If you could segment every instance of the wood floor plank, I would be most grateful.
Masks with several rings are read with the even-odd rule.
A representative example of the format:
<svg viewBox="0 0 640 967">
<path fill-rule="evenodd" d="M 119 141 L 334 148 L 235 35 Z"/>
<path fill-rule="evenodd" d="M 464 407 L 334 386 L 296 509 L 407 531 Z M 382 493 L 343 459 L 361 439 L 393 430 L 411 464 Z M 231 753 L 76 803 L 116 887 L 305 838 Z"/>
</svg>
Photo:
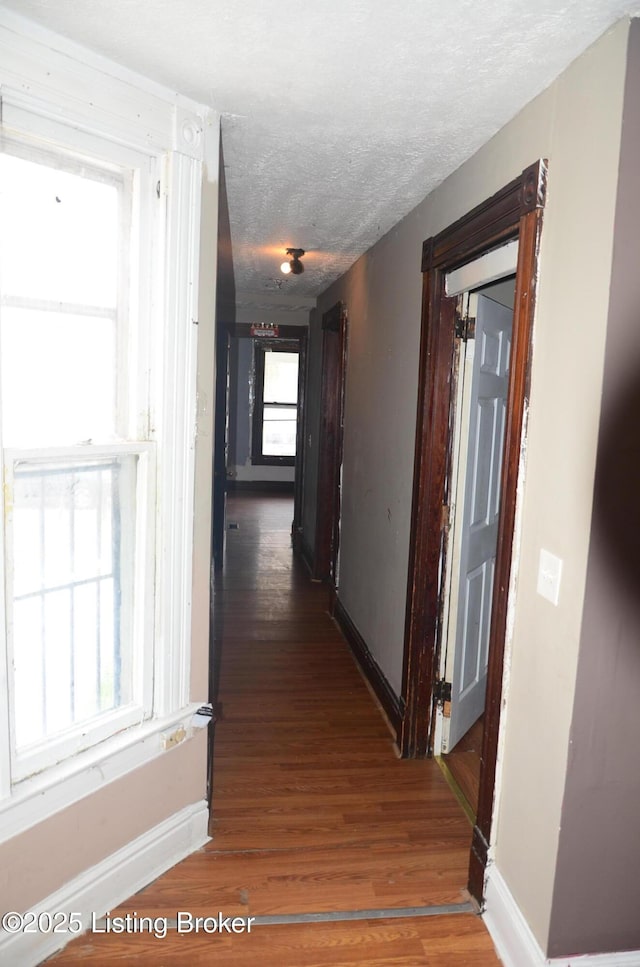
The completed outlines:
<svg viewBox="0 0 640 967">
<path fill-rule="evenodd" d="M 221 652 L 218 709 L 214 746 L 212 840 L 111 913 L 173 918 L 180 909 L 198 916 L 254 916 L 433 906 L 464 902 L 471 832 L 466 818 L 435 761 L 400 761 L 388 728 L 328 610 L 327 589 L 312 582 L 291 555 L 289 498 L 237 495 L 228 500 L 229 515 L 240 527 L 227 533 L 227 564 L 215 586 L 216 646 Z M 416 965 L 494 967 L 499 963 L 481 919 L 467 914 L 422 918 L 260 926 L 249 936 L 168 935 L 163 941 L 144 935 L 96 935 L 75 940 L 54 963 L 195 965 L 216 962 L 231 966 L 302 967 L 360 964 L 383 967 Z"/>
<path fill-rule="evenodd" d="M 443 761 L 466 801 L 472 814 L 475 815 L 478 800 L 480 781 L 481 757 L 484 717 L 480 716 L 451 752 L 443 757 Z"/>
<path fill-rule="evenodd" d="M 235 936 L 177 934 L 170 931 L 163 940 L 145 935 L 134 935 L 124 938 L 113 935 L 100 935 L 74 942 L 55 962 L 61 967 L 90 962 L 108 965 L 133 963 L 158 967 L 196 967 L 217 963 L 230 967 L 254 967 L 259 964 L 269 967 L 350 967 L 356 963 L 370 967 L 496 967 L 499 963 L 487 933 L 478 919 L 470 914 L 422 918 L 306 924 L 254 926 L 251 932 Z"/>
</svg>

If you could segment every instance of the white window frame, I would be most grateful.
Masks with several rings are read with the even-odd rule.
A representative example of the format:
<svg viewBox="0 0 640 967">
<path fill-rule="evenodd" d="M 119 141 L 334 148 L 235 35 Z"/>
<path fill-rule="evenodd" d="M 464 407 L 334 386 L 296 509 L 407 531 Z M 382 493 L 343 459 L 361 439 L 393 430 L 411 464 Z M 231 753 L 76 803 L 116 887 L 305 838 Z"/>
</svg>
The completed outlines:
<svg viewBox="0 0 640 967">
<path fill-rule="evenodd" d="M 133 446 L 155 487 L 155 567 L 152 574 L 155 608 L 151 660 L 145 672 L 143 713 L 136 722 L 42 772 L 18 780 L 12 772 L 9 719 L 0 715 L 0 843 L 105 784 L 165 752 L 167 731 L 188 724 L 199 703 L 189 701 L 191 629 L 191 587 L 196 398 L 197 306 L 200 205 L 205 110 L 197 114 L 199 106 L 166 97 L 164 102 L 149 91 L 137 91 L 130 118 L 120 119 L 110 110 L 71 98 L 78 78 L 61 77 L 55 81 L 68 91 L 51 102 L 20 87 L 1 86 L 3 132 L 42 138 L 99 161 L 105 159 L 105 146 L 111 146 L 118 160 L 128 155 L 144 159 L 147 175 L 139 191 L 143 210 L 137 238 L 138 250 L 149 257 L 150 271 L 141 273 L 139 329 L 153 350 L 150 367 L 135 355 L 141 368 L 138 384 L 149 378 L 149 408 L 135 400 L 139 439 L 119 447 Z M 0 644 L 0 702 L 9 692 L 5 635 Z M 95 71 L 90 80 L 110 93 L 113 86 L 127 87 L 124 79 L 103 78 Z M 4 552 L 0 556 L 0 619 L 5 627 Z M 138 120 L 142 103 L 154 123 L 146 128 Z"/>
<path fill-rule="evenodd" d="M 13 466 L 20 460 L 31 462 L 50 459 L 60 463 L 66 455 L 71 466 L 75 460 L 137 451 L 142 458 L 151 454 L 156 444 L 148 441 L 151 400 L 146 399 L 152 352 L 149 343 L 149 305 L 146 296 L 152 277 L 152 250 L 140 251 L 141 227 L 151 223 L 149 237 L 155 236 L 161 217 L 150 203 L 162 160 L 105 141 L 48 120 L 44 125 L 39 117 L 20 110 L 9 114 L 9 123 L 3 118 L 6 141 L 18 147 L 18 155 L 54 164 L 59 159 L 63 169 L 72 171 L 79 166 L 79 159 L 88 157 L 88 168 L 96 171 L 113 169 L 133 172 L 131 224 L 131 239 L 127 238 L 122 277 L 131 291 L 127 304 L 118 306 L 119 324 L 116 333 L 116 358 L 118 393 L 116 400 L 116 433 L 135 440 L 133 447 L 117 443 L 5 451 L 5 501 L 10 508 L 13 483 Z M 10 785 L 101 741 L 152 714 L 153 648 L 154 613 L 152 599 L 154 555 L 150 553 L 149 533 L 153 535 L 155 479 L 148 471 L 148 459 L 141 459 L 137 495 L 136 527 L 142 553 L 135 556 L 144 568 L 144 574 L 138 573 L 138 596 L 145 614 L 133 614 L 132 659 L 137 668 L 137 700 L 132 706 L 115 710 L 84 723 L 75 723 L 66 736 L 50 736 L 31 750 L 17 751 L 13 741 L 13 720 L 10 724 Z M 123 410 L 122 391 L 138 390 L 142 382 L 141 403 L 134 418 Z M 11 669 L 11 640 L 9 632 L 4 643 L 7 665 Z M 12 675 L 8 673 L 10 712 L 15 708 Z M 10 534 L 5 526 L 4 539 L 5 564 L 10 550 Z M 132 380 L 126 378 L 127 370 L 123 364 L 125 355 L 131 359 Z M 10 630 L 10 603 L 5 602 L 6 628 Z M 5 593 L 11 582 L 11 573 L 5 573 Z"/>
</svg>

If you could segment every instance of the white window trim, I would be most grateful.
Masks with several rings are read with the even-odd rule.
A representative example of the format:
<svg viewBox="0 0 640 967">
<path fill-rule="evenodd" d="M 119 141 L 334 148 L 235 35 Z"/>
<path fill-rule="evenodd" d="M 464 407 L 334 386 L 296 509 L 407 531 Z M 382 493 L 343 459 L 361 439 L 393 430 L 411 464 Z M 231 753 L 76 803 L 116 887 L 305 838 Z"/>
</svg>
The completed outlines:
<svg viewBox="0 0 640 967">
<path fill-rule="evenodd" d="M 157 548 L 157 583 L 163 591 L 157 595 L 156 646 L 169 659 L 157 664 L 154 694 L 155 714 L 169 714 L 171 710 L 187 704 L 189 692 L 194 486 L 195 474 L 197 325 L 197 311 L 201 178 L 201 164 L 174 151 L 168 160 L 167 235 L 163 275 L 166 279 L 163 365 L 155 367 L 157 379 L 151 396 L 162 394 L 162 404 L 157 408 L 159 423 L 157 430 L 163 442 L 158 449 L 158 486 L 160 494 L 174 498 L 166 501 Z M 164 393 L 162 387 L 179 385 L 179 373 L 186 374 L 181 395 Z"/>
<path fill-rule="evenodd" d="M 185 740 L 192 738 L 191 718 L 202 703 L 196 702 L 188 704 L 171 715 L 154 718 L 129 729 L 41 773 L 14 785 L 10 798 L 0 801 L 0 843 L 8 840 L 103 787 L 164 754 L 171 754 L 166 747 L 166 739 L 183 729 Z"/>
<path fill-rule="evenodd" d="M 0 842 L 10 838 L 166 752 L 165 735 L 182 726 L 190 737 L 189 721 L 201 702 L 188 702 L 191 640 L 191 590 L 196 402 L 197 297 L 202 159 L 206 151 L 209 172 L 217 170 L 217 115 L 209 109 L 174 94 L 79 48 L 2 11 L 0 18 L 0 93 L 4 111 L 11 107 L 75 128 L 86 136 L 108 140 L 162 161 L 161 201 L 164 205 L 164 245 L 154 253 L 155 277 L 166 281 L 148 293 L 151 321 L 164 314 L 164 336 L 155 361 L 161 365 L 151 395 L 158 402 L 158 390 L 183 373 L 180 397 L 167 394 L 150 437 L 157 441 L 158 487 L 166 505 L 157 525 L 158 601 L 155 646 L 158 657 L 154 679 L 154 717 L 8 789 L 0 787 Z M 4 715 L 0 717 L 0 770 L 7 776 L 8 724 Z M 6 664 L 0 662 L 0 695 L 7 692 Z"/>
</svg>

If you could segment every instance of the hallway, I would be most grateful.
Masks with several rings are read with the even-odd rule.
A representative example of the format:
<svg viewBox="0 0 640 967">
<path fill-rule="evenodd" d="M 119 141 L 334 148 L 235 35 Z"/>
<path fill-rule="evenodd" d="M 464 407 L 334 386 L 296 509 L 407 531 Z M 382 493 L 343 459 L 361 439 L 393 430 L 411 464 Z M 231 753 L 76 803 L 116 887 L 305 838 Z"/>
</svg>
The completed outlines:
<svg viewBox="0 0 640 967">
<path fill-rule="evenodd" d="M 481 920 L 472 913 L 465 894 L 471 828 L 435 762 L 398 760 L 388 728 L 327 609 L 327 588 L 313 583 L 291 553 L 291 498 L 281 495 L 239 494 L 228 498 L 225 568 L 216 583 L 217 639 L 221 668 L 216 730 L 211 842 L 110 914 L 175 918 L 178 909 L 203 917 L 218 914 L 259 918 L 250 935 L 228 936 L 179 935 L 171 929 L 163 940 L 147 935 L 86 935 L 55 959 L 55 964 L 95 963 L 204 964 L 215 958 L 226 965 L 273 965 L 277 967 L 330 964 L 412 965 L 493 967 L 499 963 Z M 340 913 L 343 918 L 306 924 L 294 915 Z M 444 909 L 412 916 L 388 916 L 390 910 L 433 907 Z M 369 918 L 348 918 L 355 911 L 371 911 Z"/>
</svg>

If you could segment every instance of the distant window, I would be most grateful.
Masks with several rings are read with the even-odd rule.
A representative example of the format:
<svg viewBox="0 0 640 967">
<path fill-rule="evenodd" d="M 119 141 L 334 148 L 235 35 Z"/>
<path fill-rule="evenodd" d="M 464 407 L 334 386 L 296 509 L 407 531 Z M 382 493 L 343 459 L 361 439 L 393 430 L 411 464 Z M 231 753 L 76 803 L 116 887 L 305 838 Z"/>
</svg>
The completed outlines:
<svg viewBox="0 0 640 967">
<path fill-rule="evenodd" d="M 290 349 L 282 349 L 257 343 L 255 347 L 255 397 L 253 415 L 252 446 L 252 464 L 295 466 L 298 406 L 298 373 L 299 353 Z"/>
</svg>

